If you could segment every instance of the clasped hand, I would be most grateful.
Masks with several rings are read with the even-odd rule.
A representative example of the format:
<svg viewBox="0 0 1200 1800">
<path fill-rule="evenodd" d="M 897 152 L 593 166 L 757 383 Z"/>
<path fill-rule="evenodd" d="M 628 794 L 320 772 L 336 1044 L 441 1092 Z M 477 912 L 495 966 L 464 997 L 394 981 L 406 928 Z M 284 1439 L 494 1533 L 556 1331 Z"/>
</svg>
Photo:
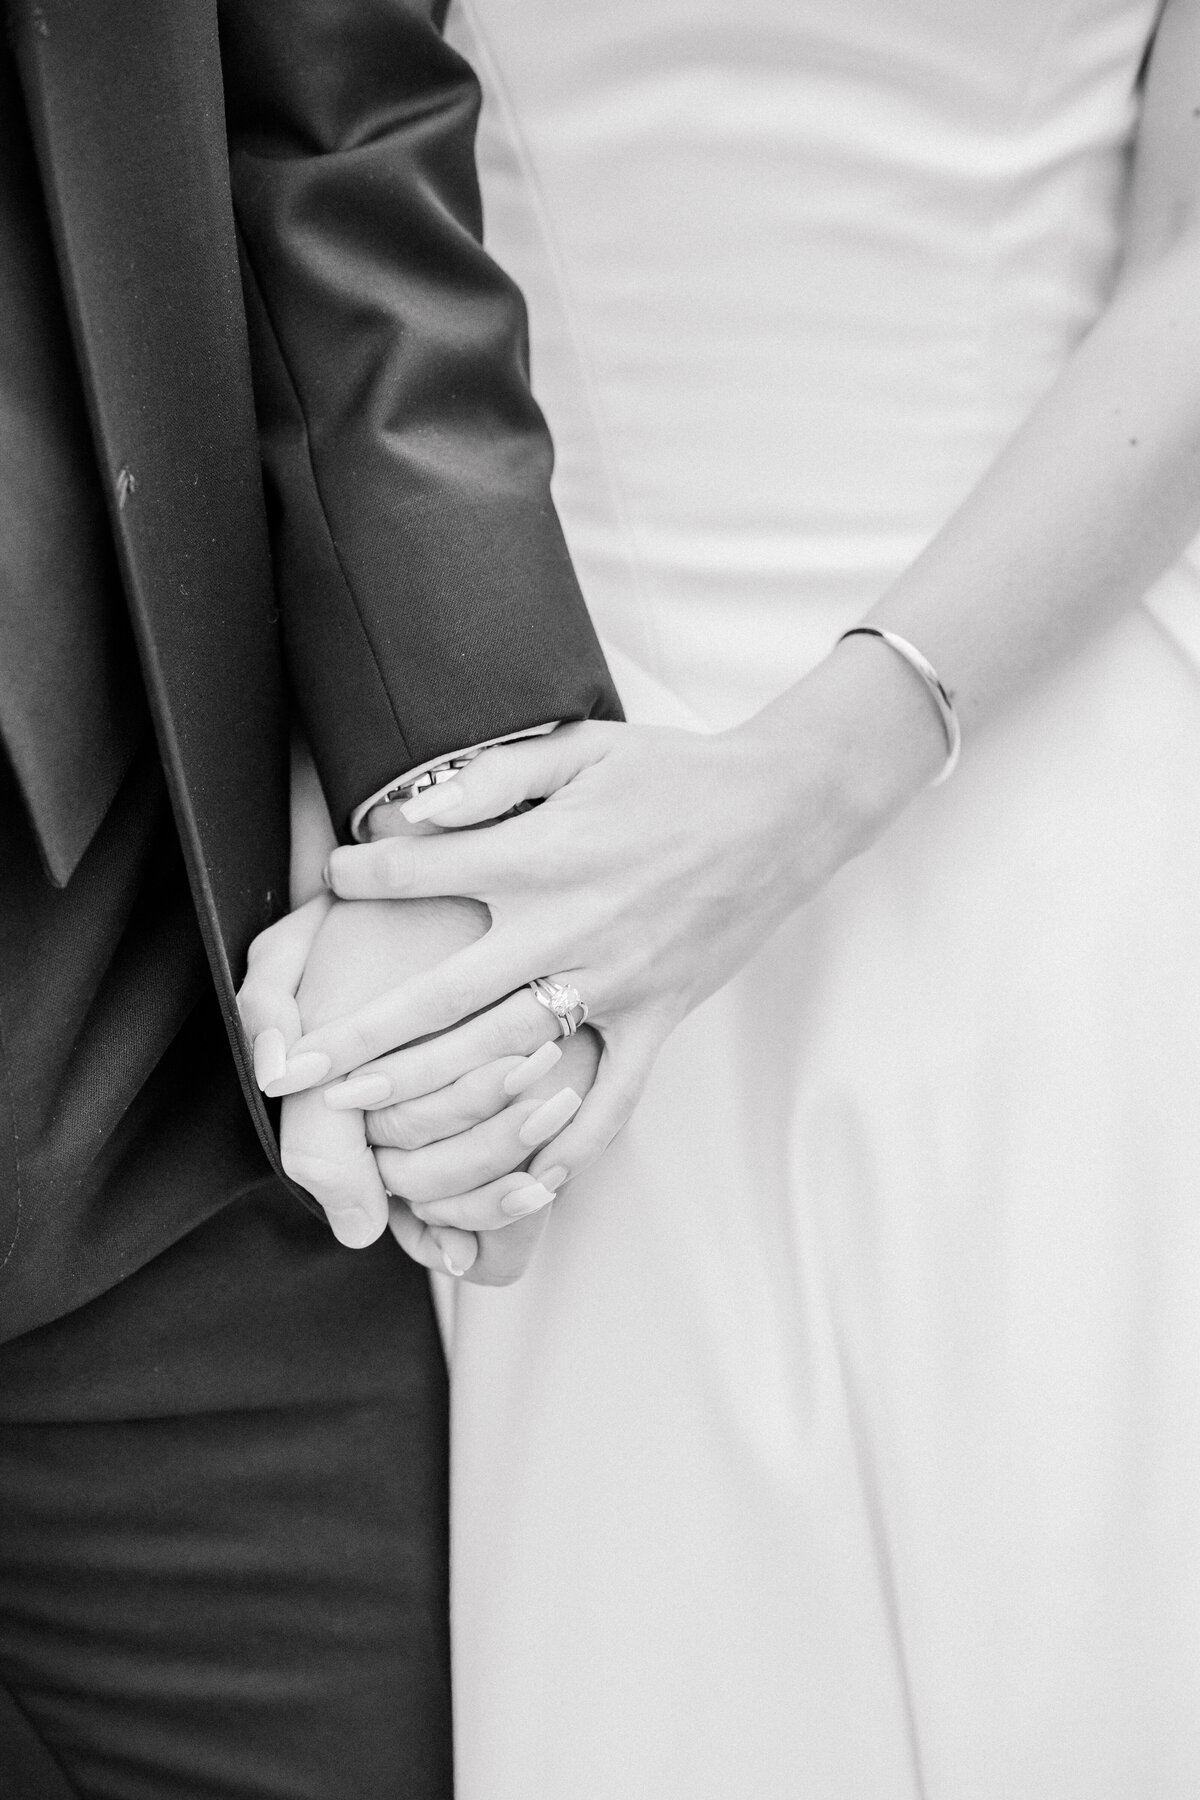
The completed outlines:
<svg viewBox="0 0 1200 1800">
<path fill-rule="evenodd" d="M 341 1182 L 344 1207 L 366 1215 L 341 1221 L 344 1241 L 367 1241 L 383 1227 L 383 1183 L 407 1203 L 392 1210 L 392 1229 L 414 1256 L 461 1267 L 475 1246 L 446 1232 L 508 1235 L 524 1189 L 540 1229 L 551 1195 L 598 1157 L 630 1115 L 665 1036 L 688 1011 L 727 980 L 785 916 L 882 827 L 882 809 L 861 799 L 828 737 L 791 730 L 790 755 L 783 758 L 771 709 L 748 726 L 716 735 L 588 722 L 486 752 L 453 779 L 400 808 L 376 809 L 371 843 L 333 850 L 326 880 L 339 901 L 314 901 L 310 950 L 367 902 L 386 914 L 397 902 L 468 906 L 472 923 L 442 955 L 397 974 L 397 955 L 379 956 L 380 923 L 354 981 L 346 981 L 344 954 L 332 956 L 336 982 L 315 981 L 310 952 L 282 943 L 288 919 L 262 936 L 249 975 L 248 1030 L 279 1024 L 278 994 L 291 986 L 296 1010 L 258 1072 L 267 1093 L 309 1097 L 284 1113 L 285 1154 L 292 1174 L 322 1198 L 339 1230 L 311 1144 L 328 1132 L 328 1114 L 371 1117 L 372 1159 L 360 1127 Z M 545 1069 L 557 1025 L 526 987 L 538 975 L 572 983 L 586 1000 L 604 1051 L 586 1031 L 567 1044 L 558 1070 Z M 477 1279 L 507 1279 L 500 1263 L 524 1259 L 489 1243 Z M 550 1139 L 536 1145 L 521 1133 L 546 1100 Z M 516 1060 L 535 1052 L 530 1088 L 513 1097 Z M 363 1204 L 368 1161 L 381 1190 Z M 544 802 L 511 818 L 503 816 L 530 799 Z"/>
</svg>

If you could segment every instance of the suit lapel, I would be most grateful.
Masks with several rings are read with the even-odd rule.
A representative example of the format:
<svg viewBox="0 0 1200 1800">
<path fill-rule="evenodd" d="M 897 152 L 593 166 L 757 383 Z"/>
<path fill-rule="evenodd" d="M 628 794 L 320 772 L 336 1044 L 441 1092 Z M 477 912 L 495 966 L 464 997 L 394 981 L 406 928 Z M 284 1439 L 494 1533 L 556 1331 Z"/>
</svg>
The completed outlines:
<svg viewBox="0 0 1200 1800">
<path fill-rule="evenodd" d="M 207 947 L 249 1099 L 273 1149 L 259 1095 L 247 1069 L 233 1002 L 233 981 L 251 936 L 287 904 L 286 716 L 228 173 L 214 0 L 9 0 L 13 34 L 98 454 L 150 703 Z"/>
<path fill-rule="evenodd" d="M 70 879 L 100 826 L 147 725 L 123 597 L 76 372 L 76 365 L 15 65 L 5 45 L 0 45 L 0 493 L 4 502 L 0 537 L 0 731 L 50 878 L 60 887 Z"/>
</svg>

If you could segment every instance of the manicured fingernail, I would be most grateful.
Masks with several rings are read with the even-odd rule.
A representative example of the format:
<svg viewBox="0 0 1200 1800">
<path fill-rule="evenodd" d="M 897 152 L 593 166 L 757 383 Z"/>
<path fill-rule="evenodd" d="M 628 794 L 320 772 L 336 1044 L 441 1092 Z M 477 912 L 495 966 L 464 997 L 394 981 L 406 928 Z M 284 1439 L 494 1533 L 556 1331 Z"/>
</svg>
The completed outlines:
<svg viewBox="0 0 1200 1800">
<path fill-rule="evenodd" d="M 505 1077 L 502 1085 L 505 1093 L 514 1097 L 524 1091 L 556 1064 L 563 1054 L 559 1042 L 548 1041 L 511 1070 Z"/>
<path fill-rule="evenodd" d="M 327 860 L 322 870 L 321 878 L 325 887 L 331 891 L 333 890 L 333 885 L 331 873 L 331 861 Z"/>
<path fill-rule="evenodd" d="M 273 1080 L 268 1091 L 274 1096 L 290 1094 L 316 1085 L 327 1075 L 332 1065 L 329 1056 L 316 1052 L 306 1052 L 289 1059 L 282 1075 Z"/>
<path fill-rule="evenodd" d="M 550 1204 L 554 1197 L 553 1191 L 539 1182 L 532 1182 L 509 1192 L 500 1201 L 500 1210 L 507 1216 L 514 1219 L 529 1215 Z"/>
<path fill-rule="evenodd" d="M 525 1122 L 518 1132 L 519 1141 L 528 1146 L 535 1146 L 549 1139 L 571 1119 L 582 1104 L 581 1096 L 569 1087 L 561 1090 L 543 1103 Z"/>
<path fill-rule="evenodd" d="M 431 1235 L 438 1248 L 443 1264 L 449 1274 L 459 1278 L 468 1272 L 478 1257 L 478 1241 L 472 1233 L 451 1227 L 431 1228 Z"/>
<path fill-rule="evenodd" d="M 368 1247 L 380 1234 L 380 1226 L 365 1209 L 355 1206 L 339 1210 L 330 1210 L 327 1215 L 331 1230 L 336 1239 L 345 1247 L 356 1249 Z"/>
<path fill-rule="evenodd" d="M 464 790 L 456 781 L 450 780 L 423 790 L 400 807 L 401 814 L 411 823 L 418 823 L 441 815 L 461 805 L 465 797 Z"/>
<path fill-rule="evenodd" d="M 381 1074 L 365 1074 L 352 1077 L 325 1090 L 325 1103 L 334 1110 L 357 1110 L 377 1106 L 390 1099 L 393 1092 L 393 1085 L 390 1078 Z"/>
<path fill-rule="evenodd" d="M 282 1032 L 276 1028 L 267 1028 L 258 1034 L 253 1043 L 253 1060 L 255 1077 L 260 1089 L 266 1090 L 269 1083 L 282 1079 L 286 1066 L 286 1045 Z"/>
<path fill-rule="evenodd" d="M 555 1165 L 540 1174 L 537 1179 L 541 1185 L 554 1194 L 567 1178 L 569 1172 L 563 1165 Z"/>
</svg>

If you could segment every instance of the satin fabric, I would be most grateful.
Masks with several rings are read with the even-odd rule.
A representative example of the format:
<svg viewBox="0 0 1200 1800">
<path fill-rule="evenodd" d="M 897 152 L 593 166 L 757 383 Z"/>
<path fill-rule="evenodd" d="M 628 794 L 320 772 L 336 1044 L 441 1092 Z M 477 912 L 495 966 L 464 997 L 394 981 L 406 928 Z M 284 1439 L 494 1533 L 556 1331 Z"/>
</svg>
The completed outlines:
<svg viewBox="0 0 1200 1800">
<path fill-rule="evenodd" d="M 671 1038 L 634 1120 L 601 1166 L 566 1190 L 532 1274 L 511 1291 L 459 1290 L 453 1311 L 454 1617 L 460 1800 L 684 1800 L 1010 1800 L 1185 1800 L 1200 1788 L 1200 1356 L 1197 1084 L 1200 1079 L 1200 692 L 1193 660 L 1196 576 L 1185 558 L 1136 609 L 969 744 L 953 783 L 927 796 Z M 486 97 L 481 147 L 488 240 L 530 299 L 534 379 L 560 450 L 555 489 L 591 611 L 623 655 L 613 662 L 631 715 L 720 727 L 744 717 L 813 664 L 937 530 L 1049 383 L 1102 305 L 1112 280 L 1152 1 L 751 0 L 734 16 L 716 0 L 604 6 L 471 0 L 451 21 L 480 66 Z"/>
</svg>

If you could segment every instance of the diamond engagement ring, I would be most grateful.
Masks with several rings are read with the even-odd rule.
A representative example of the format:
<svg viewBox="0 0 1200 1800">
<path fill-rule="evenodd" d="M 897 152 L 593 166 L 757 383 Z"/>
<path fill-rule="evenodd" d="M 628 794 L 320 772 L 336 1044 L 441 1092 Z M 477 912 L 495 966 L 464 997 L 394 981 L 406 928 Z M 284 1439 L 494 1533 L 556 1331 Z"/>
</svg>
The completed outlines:
<svg viewBox="0 0 1200 1800">
<path fill-rule="evenodd" d="M 561 1036 L 565 1038 L 573 1036 L 588 1018 L 588 1008 L 574 986 L 553 981 L 547 978 L 537 978 L 528 984 L 536 999 L 553 1014 L 559 1023 Z"/>
</svg>

